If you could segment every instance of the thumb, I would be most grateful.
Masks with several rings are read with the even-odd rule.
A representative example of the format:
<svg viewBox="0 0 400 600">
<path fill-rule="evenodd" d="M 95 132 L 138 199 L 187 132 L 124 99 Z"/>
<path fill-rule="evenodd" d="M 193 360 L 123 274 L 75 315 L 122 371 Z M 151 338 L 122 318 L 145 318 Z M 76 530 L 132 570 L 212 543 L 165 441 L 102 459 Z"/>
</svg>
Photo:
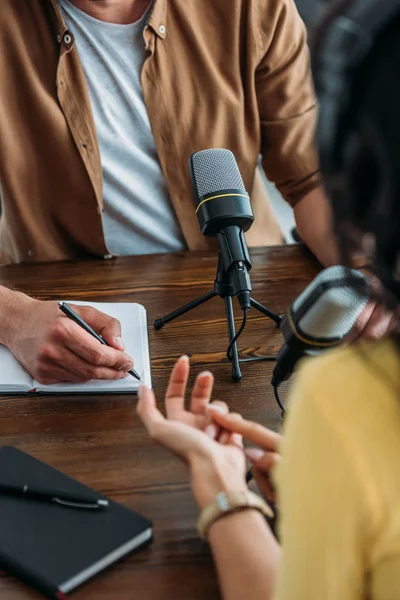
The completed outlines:
<svg viewBox="0 0 400 600">
<path fill-rule="evenodd" d="M 124 351 L 125 347 L 122 340 L 121 329 L 121 325 L 118 320 L 91 307 L 85 306 L 87 307 L 77 307 L 77 311 L 96 332 L 104 338 L 108 345 L 118 350 Z"/>
<path fill-rule="evenodd" d="M 138 396 L 139 399 L 136 410 L 143 424 L 151 436 L 156 426 L 166 420 L 157 407 L 154 392 L 144 385 L 140 385 Z"/>
</svg>

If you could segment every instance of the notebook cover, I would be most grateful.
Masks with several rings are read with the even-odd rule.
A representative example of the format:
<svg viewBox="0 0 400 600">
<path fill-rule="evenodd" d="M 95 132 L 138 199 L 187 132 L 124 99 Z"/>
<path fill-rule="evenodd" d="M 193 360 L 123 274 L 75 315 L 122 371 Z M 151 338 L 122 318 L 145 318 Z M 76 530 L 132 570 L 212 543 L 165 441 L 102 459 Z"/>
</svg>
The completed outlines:
<svg viewBox="0 0 400 600">
<path fill-rule="evenodd" d="M 65 597 L 60 591 L 64 583 L 90 567 L 133 539 L 144 533 L 151 528 L 151 522 L 118 504 L 111 501 L 107 510 L 78 509 L 62 507 L 55 504 L 0 494 L 0 566 L 51 598 L 61 599 Z M 0 482 L 8 484 L 25 484 L 43 487 L 47 486 L 61 491 L 91 494 L 94 498 L 105 497 L 53 468 L 13 447 L 1 447 L 0 452 Z"/>
</svg>

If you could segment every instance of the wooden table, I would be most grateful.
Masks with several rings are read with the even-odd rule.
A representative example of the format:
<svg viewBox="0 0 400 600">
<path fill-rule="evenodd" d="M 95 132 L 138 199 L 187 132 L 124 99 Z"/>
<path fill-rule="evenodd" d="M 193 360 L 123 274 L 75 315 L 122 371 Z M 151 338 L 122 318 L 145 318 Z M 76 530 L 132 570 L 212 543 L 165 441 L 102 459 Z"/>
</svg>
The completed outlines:
<svg viewBox="0 0 400 600">
<path fill-rule="evenodd" d="M 10 396 L 0 398 L 0 444 L 16 446 L 152 519 L 154 524 L 154 543 L 146 550 L 125 560 L 83 587 L 72 596 L 77 599 L 103 600 L 211 600 L 219 597 L 215 573 L 208 547 L 197 538 L 195 527 L 197 512 L 189 490 L 187 472 L 180 462 L 148 439 L 135 413 L 136 397 L 130 396 L 75 397 L 59 398 L 53 397 L 31 398 Z M 192 366 L 191 381 L 201 369 L 212 369 L 216 377 L 215 398 L 225 400 L 233 410 L 276 429 L 279 425 L 280 414 L 270 389 L 272 365 L 266 362 L 242 364 L 244 379 L 236 385 L 231 379 L 230 365 L 226 360 L 227 332 L 223 300 L 215 298 L 158 331 L 152 328 L 153 320 L 211 289 L 217 263 L 215 256 L 205 253 L 182 253 L 103 261 L 89 261 L 27 266 L 9 266 L 0 268 L 0 283 L 23 291 L 42 299 L 74 299 L 100 301 L 136 301 L 147 307 L 154 390 L 161 402 L 172 365 L 182 353 L 190 354 Z M 253 297 L 279 313 L 285 312 L 290 303 L 318 271 L 301 247 L 278 247 L 253 251 Z M 245 332 L 240 340 L 240 349 L 246 354 L 274 354 L 281 345 L 281 335 L 273 323 L 252 309 Z M 36 599 L 38 595 L 3 572 L 0 577 L 0 598 L 7 600 Z"/>
</svg>

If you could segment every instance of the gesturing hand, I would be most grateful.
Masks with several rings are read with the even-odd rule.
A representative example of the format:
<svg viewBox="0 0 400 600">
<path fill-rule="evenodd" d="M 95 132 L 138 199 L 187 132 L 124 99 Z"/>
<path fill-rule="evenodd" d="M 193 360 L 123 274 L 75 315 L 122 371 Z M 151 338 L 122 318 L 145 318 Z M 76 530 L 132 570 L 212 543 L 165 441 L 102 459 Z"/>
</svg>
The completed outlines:
<svg viewBox="0 0 400 600">
<path fill-rule="evenodd" d="M 253 465 L 252 472 L 260 491 L 266 499 L 271 502 L 276 502 L 275 491 L 270 476 L 273 469 L 280 461 L 279 450 L 282 438 L 280 435 L 256 423 L 245 420 L 238 414 L 223 414 L 210 408 L 209 412 L 212 413 L 213 420 L 226 431 L 234 434 L 239 435 L 258 446 L 258 448 L 250 448 L 245 450 L 246 455 L 251 461 Z"/>
<path fill-rule="evenodd" d="M 210 403 L 213 384 L 213 375 L 207 372 L 199 374 L 192 391 L 190 409 L 185 411 L 184 400 L 189 370 L 189 359 L 183 356 L 176 364 L 171 375 L 165 398 L 166 419 L 157 408 L 154 393 L 144 386 L 141 387 L 139 393 L 138 413 L 149 434 L 154 440 L 174 453 L 188 464 L 191 474 L 192 491 L 200 509 L 212 502 L 220 491 L 238 491 L 247 489 L 245 481 L 245 458 L 242 447 L 242 440 L 239 434 L 226 432 L 213 424 L 208 413 L 211 405 L 214 413 L 223 414 L 228 412 L 227 406 L 221 402 Z"/>
</svg>

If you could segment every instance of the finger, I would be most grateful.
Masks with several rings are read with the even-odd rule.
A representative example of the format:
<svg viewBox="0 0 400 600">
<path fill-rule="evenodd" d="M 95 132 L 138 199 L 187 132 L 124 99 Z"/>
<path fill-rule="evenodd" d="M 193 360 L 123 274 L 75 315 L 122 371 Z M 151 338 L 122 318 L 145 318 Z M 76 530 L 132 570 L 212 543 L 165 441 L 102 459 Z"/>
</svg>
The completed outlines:
<svg viewBox="0 0 400 600">
<path fill-rule="evenodd" d="M 121 326 L 120 322 L 116 319 L 97 310 L 92 307 L 81 307 L 77 306 L 75 310 L 95 331 L 101 335 L 110 346 L 118 350 L 124 351 L 125 347 L 122 340 Z"/>
<path fill-rule="evenodd" d="M 158 409 L 156 405 L 156 400 L 153 391 L 148 388 L 147 386 L 141 385 L 139 389 L 138 396 L 139 400 L 137 406 L 137 412 L 144 426 L 151 435 L 158 423 L 163 423 L 165 419 L 161 412 Z"/>
<path fill-rule="evenodd" d="M 280 462 L 281 458 L 279 454 L 275 452 L 264 452 L 263 450 L 256 448 L 249 448 L 245 450 L 245 455 L 249 458 L 252 463 L 257 469 L 265 474 L 269 474 Z"/>
<path fill-rule="evenodd" d="M 213 416 L 213 420 L 221 427 L 235 433 L 239 433 L 244 438 L 265 449 L 266 450 L 278 451 L 281 440 L 282 439 L 280 435 L 254 422 L 245 420 L 239 415 L 234 413 L 226 414 L 214 410 L 211 403 L 207 411 Z"/>
<path fill-rule="evenodd" d="M 81 383 L 83 379 L 67 370 L 60 367 L 50 366 L 44 365 L 39 367 L 34 375 L 36 380 L 41 384 L 46 385 L 50 385 L 58 383 L 66 382 L 71 383 Z"/>
<path fill-rule="evenodd" d="M 374 311 L 376 306 L 375 302 L 369 302 L 366 307 L 359 316 L 356 321 L 351 331 L 347 336 L 346 339 L 348 342 L 352 343 L 359 339 L 361 336 Z"/>
<path fill-rule="evenodd" d="M 204 434 L 195 428 L 177 421 L 167 421 L 157 408 L 153 392 L 145 386 L 141 386 L 139 390 L 139 401 L 137 407 L 137 411 L 140 418 L 150 435 L 156 442 L 162 444 L 186 462 L 190 461 L 190 455 L 194 456 L 200 454 L 209 456 L 210 452 L 210 444 L 214 444 Z"/>
<path fill-rule="evenodd" d="M 238 448 L 243 448 L 243 440 L 241 435 L 236 433 L 232 433 L 225 430 L 223 430 L 218 439 L 219 443 L 225 445 L 234 445 L 240 447 Z"/>
<path fill-rule="evenodd" d="M 171 374 L 165 398 L 167 417 L 174 420 L 184 409 L 184 402 L 185 394 L 190 367 L 189 362 L 189 358 L 186 356 L 182 356 L 176 363 Z"/>
<path fill-rule="evenodd" d="M 226 430 L 223 430 L 220 434 L 218 439 L 219 443 L 225 445 L 227 444 L 231 434 L 231 432 L 227 432 Z"/>
<path fill-rule="evenodd" d="M 214 381 L 213 373 L 206 371 L 199 374 L 196 379 L 192 392 L 190 409 L 193 414 L 205 414 L 206 410 L 211 398 Z"/>
<path fill-rule="evenodd" d="M 382 305 L 377 305 L 373 311 L 371 315 L 362 332 L 361 337 L 364 339 L 376 340 L 384 337 L 388 331 L 392 322 L 393 314 L 388 311 Z"/>
<path fill-rule="evenodd" d="M 65 381 L 85 382 L 93 379 L 110 380 L 120 379 L 126 376 L 126 372 L 105 367 L 98 367 L 90 364 L 85 361 L 72 352 L 67 348 L 60 348 L 56 346 L 50 346 L 42 350 L 40 357 L 42 365 L 53 375 L 56 371 L 61 369 L 70 374 L 73 378 L 65 379 Z"/>
<path fill-rule="evenodd" d="M 233 445 L 243 448 L 243 439 L 241 435 L 236 433 L 231 433 L 227 442 L 228 445 Z"/>
<path fill-rule="evenodd" d="M 57 322 L 53 330 L 53 340 L 55 345 L 61 346 L 65 346 L 76 355 L 88 363 L 94 366 L 112 368 L 117 370 L 121 370 L 126 372 L 133 368 L 134 364 L 132 358 L 126 354 L 113 348 L 103 345 L 97 340 L 75 323 L 68 319 L 61 318 Z"/>
<path fill-rule="evenodd" d="M 255 467 L 252 467 L 252 473 L 254 478 L 257 484 L 259 490 L 262 495 L 267 501 L 276 504 L 276 493 L 273 485 L 269 477 Z"/>
<path fill-rule="evenodd" d="M 208 411 L 207 413 L 205 421 L 204 430 L 207 435 L 213 439 L 217 440 L 219 436 L 221 428 L 213 421 L 213 417 Z M 226 414 L 229 412 L 229 408 L 225 402 L 216 400 L 211 403 L 207 406 L 207 412 L 208 408 L 212 407 L 213 411 L 217 411 L 222 414 Z"/>
</svg>

